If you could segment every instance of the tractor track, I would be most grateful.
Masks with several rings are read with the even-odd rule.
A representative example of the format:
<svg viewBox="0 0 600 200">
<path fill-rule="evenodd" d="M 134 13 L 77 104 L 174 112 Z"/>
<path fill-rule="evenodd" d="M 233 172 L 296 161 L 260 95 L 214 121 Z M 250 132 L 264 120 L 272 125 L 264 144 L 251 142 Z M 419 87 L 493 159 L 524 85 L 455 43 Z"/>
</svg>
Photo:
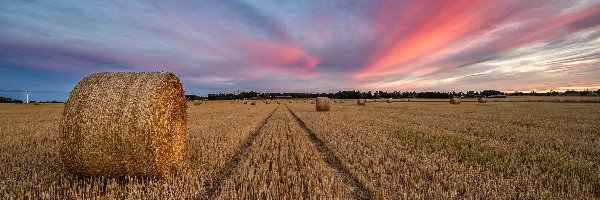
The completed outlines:
<svg viewBox="0 0 600 200">
<path fill-rule="evenodd" d="M 261 133 L 267 122 L 271 118 L 275 112 L 279 108 L 279 104 L 266 118 L 262 120 L 260 124 L 245 140 L 236 153 L 226 164 L 224 168 L 218 173 L 213 180 L 203 186 L 207 189 L 204 195 L 201 196 L 200 199 L 213 199 L 219 195 L 221 186 L 223 181 L 227 180 L 234 170 L 238 167 L 239 163 L 250 151 L 252 144 L 257 136 Z"/>
<path fill-rule="evenodd" d="M 306 133 L 309 139 L 314 145 L 320 154 L 323 159 L 335 173 L 339 175 L 339 176 L 346 185 L 354 198 L 358 200 L 363 200 L 374 199 L 373 195 L 362 185 L 360 183 L 356 177 L 352 176 L 350 172 L 344 167 L 339 159 L 324 143 L 321 139 L 317 137 L 315 133 L 308 127 L 305 122 L 294 113 L 286 104 L 285 106 L 295 119 L 298 124 Z"/>
</svg>

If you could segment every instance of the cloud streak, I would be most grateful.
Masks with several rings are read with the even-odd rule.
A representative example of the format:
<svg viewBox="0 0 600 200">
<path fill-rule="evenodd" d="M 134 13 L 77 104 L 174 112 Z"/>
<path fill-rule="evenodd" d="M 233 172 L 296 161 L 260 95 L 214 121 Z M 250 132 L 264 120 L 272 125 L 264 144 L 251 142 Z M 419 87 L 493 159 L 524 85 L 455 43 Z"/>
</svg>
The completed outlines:
<svg viewBox="0 0 600 200">
<path fill-rule="evenodd" d="M 201 94 L 249 89 L 261 91 L 334 91 L 340 89 L 391 90 L 442 90 L 493 89 L 508 90 L 553 89 L 561 87 L 592 87 L 600 85 L 600 41 L 600 1 L 474 1 L 468 0 L 446 1 L 404 1 L 378 0 L 337 2 L 308 1 L 296 2 L 261 1 L 187 1 L 178 3 L 161 1 L 105 1 L 89 3 L 78 1 L 13 1 L 4 3 L 0 10 L 0 66 L 4 71 L 41 70 L 74 78 L 98 71 L 172 71 L 180 75 L 187 90 Z"/>
</svg>

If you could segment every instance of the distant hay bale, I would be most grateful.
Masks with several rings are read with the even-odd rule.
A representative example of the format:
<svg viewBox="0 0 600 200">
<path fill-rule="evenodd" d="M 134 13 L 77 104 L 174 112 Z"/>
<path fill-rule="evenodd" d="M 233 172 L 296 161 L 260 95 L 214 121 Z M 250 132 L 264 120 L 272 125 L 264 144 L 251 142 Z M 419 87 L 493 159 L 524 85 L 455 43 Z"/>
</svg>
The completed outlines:
<svg viewBox="0 0 600 200">
<path fill-rule="evenodd" d="M 34 105 L 40 105 L 40 103 L 39 102 L 35 102 Z"/>
<path fill-rule="evenodd" d="M 271 101 L 267 101 L 264 103 L 268 104 L 271 104 Z"/>
<path fill-rule="evenodd" d="M 310 104 L 315 104 L 315 102 L 316 101 L 312 100 L 311 99 Z"/>
<path fill-rule="evenodd" d="M 257 102 L 253 101 L 249 104 L 252 105 L 256 105 L 256 103 Z"/>
<path fill-rule="evenodd" d="M 317 97 L 316 100 L 316 110 L 319 111 L 329 111 L 330 109 L 329 98 L 327 97 Z"/>
<path fill-rule="evenodd" d="M 456 98 L 451 98 L 449 102 L 452 104 L 460 104 L 460 99 Z"/>
<path fill-rule="evenodd" d="M 247 104 L 249 102 L 245 101 L 244 100 L 243 104 Z"/>
<path fill-rule="evenodd" d="M 366 105 L 366 99 L 358 99 L 357 101 L 357 105 Z"/>
<path fill-rule="evenodd" d="M 487 101 L 487 99 L 485 98 L 478 98 L 478 103 L 486 103 Z"/>
<path fill-rule="evenodd" d="M 277 104 L 280 104 L 282 102 L 278 101 L 277 100 Z"/>
<path fill-rule="evenodd" d="M 392 103 L 392 101 L 393 100 L 389 99 L 388 98 L 387 103 Z"/>
<path fill-rule="evenodd" d="M 172 73 L 160 72 L 107 72 L 93 74 L 81 80 L 71 92 L 65 105 L 60 124 L 59 140 L 60 144 L 60 156 L 66 170 L 79 175 L 116 177 L 129 176 L 162 177 L 169 176 L 177 164 L 184 159 L 187 129 L 186 101 L 183 88 L 178 77 Z"/>
<path fill-rule="evenodd" d="M 202 101 L 198 100 L 194 100 L 193 103 L 193 105 L 198 105 L 202 104 Z"/>
</svg>

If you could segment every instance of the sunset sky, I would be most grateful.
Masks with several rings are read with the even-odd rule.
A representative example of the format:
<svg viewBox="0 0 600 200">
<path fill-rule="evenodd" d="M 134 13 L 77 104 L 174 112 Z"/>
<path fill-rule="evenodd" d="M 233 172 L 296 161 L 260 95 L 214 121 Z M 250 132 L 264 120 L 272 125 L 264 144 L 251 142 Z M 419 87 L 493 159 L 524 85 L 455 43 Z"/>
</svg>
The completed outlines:
<svg viewBox="0 0 600 200">
<path fill-rule="evenodd" d="M 459 91 L 493 89 L 506 91 L 529 90 L 600 89 L 600 1 L 500 0 L 465 1 L 455 0 L 425 1 L 377 0 L 337 1 L 264 1 L 260 0 L 238 1 L 132 1 L 33 0 L 14 1 L 3 0 L 0 7 L 0 95 L 24 100 L 24 91 L 31 91 L 33 100 L 64 100 L 80 79 L 94 72 L 113 71 L 168 71 L 176 73 L 180 77 L 187 92 L 202 95 L 209 93 L 241 91 L 278 92 L 332 92 L 343 90 Z"/>
</svg>

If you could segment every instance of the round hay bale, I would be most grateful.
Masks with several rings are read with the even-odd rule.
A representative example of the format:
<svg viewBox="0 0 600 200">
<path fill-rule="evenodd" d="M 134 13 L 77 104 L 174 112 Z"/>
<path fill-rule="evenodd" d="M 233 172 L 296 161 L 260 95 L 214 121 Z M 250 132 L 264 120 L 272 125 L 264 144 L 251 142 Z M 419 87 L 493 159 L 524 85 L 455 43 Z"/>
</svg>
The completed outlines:
<svg viewBox="0 0 600 200">
<path fill-rule="evenodd" d="M 278 101 L 277 100 L 277 104 L 280 104 L 282 102 Z"/>
<path fill-rule="evenodd" d="M 366 99 L 358 99 L 357 101 L 357 105 L 366 105 Z"/>
<path fill-rule="evenodd" d="M 40 103 L 39 102 L 35 102 L 34 105 L 40 105 Z"/>
<path fill-rule="evenodd" d="M 245 101 L 244 100 L 243 104 L 247 104 L 249 102 Z"/>
<path fill-rule="evenodd" d="M 311 99 L 310 104 L 315 104 L 315 102 L 316 101 L 312 100 Z"/>
<path fill-rule="evenodd" d="M 78 175 L 115 177 L 130 176 L 159 177 L 169 176 L 177 164 L 183 160 L 186 141 L 187 126 L 186 101 L 183 88 L 178 77 L 172 73 L 160 72 L 107 72 L 93 74 L 81 80 L 71 92 L 65 105 L 60 125 L 59 140 L 61 144 L 60 151 L 61 160 L 67 170 Z"/>
<path fill-rule="evenodd" d="M 319 111 L 329 111 L 330 109 L 329 98 L 327 97 L 317 97 L 316 100 L 316 110 Z"/>
<path fill-rule="evenodd" d="M 393 100 L 389 99 L 388 98 L 387 103 L 392 103 L 392 101 Z"/>
<path fill-rule="evenodd" d="M 202 104 L 202 101 L 198 100 L 194 100 L 193 103 L 193 105 L 198 105 Z"/>
<path fill-rule="evenodd" d="M 250 105 L 256 105 L 256 102 L 252 101 Z"/>
<path fill-rule="evenodd" d="M 449 102 L 452 104 L 460 104 L 460 99 L 456 98 L 451 98 Z"/>
<path fill-rule="evenodd" d="M 478 98 L 478 103 L 486 103 L 487 101 L 487 99 L 485 98 Z"/>
</svg>

